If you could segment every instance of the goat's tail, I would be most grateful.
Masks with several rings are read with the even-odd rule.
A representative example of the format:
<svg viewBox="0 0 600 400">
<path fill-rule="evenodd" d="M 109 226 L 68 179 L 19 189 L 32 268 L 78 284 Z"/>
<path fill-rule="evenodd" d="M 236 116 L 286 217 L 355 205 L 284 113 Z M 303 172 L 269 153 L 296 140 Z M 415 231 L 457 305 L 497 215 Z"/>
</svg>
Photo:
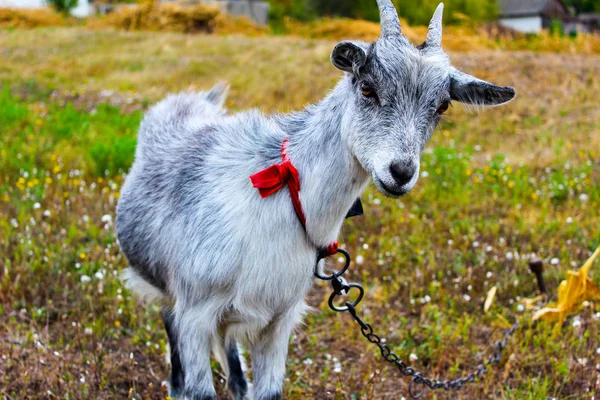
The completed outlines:
<svg viewBox="0 0 600 400">
<path fill-rule="evenodd" d="M 205 92 L 205 100 L 221 108 L 224 106 L 228 92 L 230 87 L 228 83 L 222 81 L 218 83 L 207 92 Z"/>
<path fill-rule="evenodd" d="M 145 302 L 151 302 L 163 300 L 168 296 L 157 287 L 151 284 L 145 279 L 133 268 L 129 267 L 122 271 L 120 278 L 125 282 L 125 287 L 135 293 Z"/>
</svg>

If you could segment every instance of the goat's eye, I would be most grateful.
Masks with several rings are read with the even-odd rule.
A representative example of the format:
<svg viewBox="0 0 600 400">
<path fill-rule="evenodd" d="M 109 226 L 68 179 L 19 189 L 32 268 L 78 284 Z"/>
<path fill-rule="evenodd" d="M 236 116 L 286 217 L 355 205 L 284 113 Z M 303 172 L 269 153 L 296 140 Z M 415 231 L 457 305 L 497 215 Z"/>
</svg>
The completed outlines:
<svg viewBox="0 0 600 400">
<path fill-rule="evenodd" d="M 438 114 L 441 115 L 445 113 L 448 109 L 450 104 L 450 102 L 446 101 L 444 101 L 440 106 L 437 111 Z"/>
<path fill-rule="evenodd" d="M 375 97 L 375 92 L 372 88 L 372 87 L 366 84 L 362 84 L 361 87 L 361 91 L 364 97 L 371 98 Z"/>
</svg>

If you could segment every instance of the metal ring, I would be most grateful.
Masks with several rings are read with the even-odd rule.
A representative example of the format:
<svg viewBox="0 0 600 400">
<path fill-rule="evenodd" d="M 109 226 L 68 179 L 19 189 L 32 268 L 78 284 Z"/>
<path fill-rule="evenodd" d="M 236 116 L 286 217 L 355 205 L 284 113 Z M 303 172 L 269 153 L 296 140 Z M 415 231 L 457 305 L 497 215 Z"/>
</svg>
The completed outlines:
<svg viewBox="0 0 600 400">
<path fill-rule="evenodd" d="M 339 271 L 332 271 L 331 275 L 323 275 L 319 272 L 318 263 L 315 267 L 314 276 L 322 280 L 331 280 L 335 278 L 339 277 L 345 273 L 350 266 L 351 258 L 350 254 L 345 250 L 338 248 L 336 254 L 341 253 L 345 258 L 345 264 L 343 268 Z"/>
<path fill-rule="evenodd" d="M 330 296 L 328 302 L 329 307 L 333 310 L 338 312 L 347 311 L 350 306 L 354 307 L 360 303 L 364 296 L 364 288 L 360 285 L 356 283 L 349 283 L 348 286 L 348 294 L 353 287 L 359 290 L 359 294 L 357 298 L 352 302 L 346 302 L 346 305 L 341 307 L 336 306 L 333 302 L 338 295 L 335 291 Z"/>
<path fill-rule="evenodd" d="M 425 390 L 425 387 L 424 382 L 421 381 L 418 376 L 414 376 L 410 381 L 408 391 L 411 398 L 416 399 L 420 398 L 423 394 Z M 421 390 L 418 392 L 414 392 L 414 384 L 421 385 Z"/>
</svg>

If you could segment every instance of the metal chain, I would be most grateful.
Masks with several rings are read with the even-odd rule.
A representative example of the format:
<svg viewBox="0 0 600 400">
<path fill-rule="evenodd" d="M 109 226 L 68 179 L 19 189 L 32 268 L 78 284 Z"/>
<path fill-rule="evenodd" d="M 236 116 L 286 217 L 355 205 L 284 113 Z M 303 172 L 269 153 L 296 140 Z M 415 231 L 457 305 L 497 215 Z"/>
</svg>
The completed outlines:
<svg viewBox="0 0 600 400">
<path fill-rule="evenodd" d="M 351 259 L 349 253 L 341 248 L 336 251 L 345 256 L 345 266 L 339 271 L 334 271 L 329 275 L 323 275 L 319 269 L 318 263 L 325 256 L 319 255 L 313 275 L 321 280 L 330 281 L 334 292 L 329 297 L 328 306 L 336 312 L 348 311 L 360 326 L 362 335 L 379 348 L 382 356 L 386 361 L 395 365 L 403 375 L 412 377 L 409 386 L 409 394 L 414 400 L 421 397 L 426 387 L 432 390 L 443 389 L 447 391 L 451 389 L 460 389 L 467 383 L 475 382 L 478 377 L 488 372 L 488 366 L 501 362 L 502 354 L 507 345 L 508 340 L 512 337 L 519 326 L 518 321 L 509 329 L 505 333 L 503 339 L 495 343 L 493 354 L 483 363 L 477 366 L 476 370 L 461 378 L 453 380 L 438 380 L 428 378 L 405 363 L 385 344 L 385 340 L 375 333 L 371 325 L 363 321 L 357 313 L 355 308 L 364 296 L 364 290 L 360 284 L 347 282 L 342 276 L 348 269 Z M 347 301 L 344 307 L 335 306 L 334 300 L 337 296 L 346 295 L 354 288 L 359 291 L 357 298 L 353 302 Z"/>
</svg>

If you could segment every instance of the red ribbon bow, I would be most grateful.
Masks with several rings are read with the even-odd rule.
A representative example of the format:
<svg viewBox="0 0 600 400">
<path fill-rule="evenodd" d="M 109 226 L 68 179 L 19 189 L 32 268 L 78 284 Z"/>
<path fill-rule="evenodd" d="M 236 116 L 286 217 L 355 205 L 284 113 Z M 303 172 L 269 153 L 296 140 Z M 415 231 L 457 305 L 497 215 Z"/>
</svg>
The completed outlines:
<svg viewBox="0 0 600 400">
<path fill-rule="evenodd" d="M 257 188 L 262 198 L 266 198 L 283 188 L 284 185 L 287 184 L 295 211 L 304 229 L 306 229 L 306 222 L 305 217 L 299 197 L 300 185 L 299 175 L 297 170 L 290 161 L 286 153 L 286 149 L 288 141 L 284 140 L 281 148 L 282 162 L 271 166 L 250 176 L 253 187 Z"/>
</svg>

